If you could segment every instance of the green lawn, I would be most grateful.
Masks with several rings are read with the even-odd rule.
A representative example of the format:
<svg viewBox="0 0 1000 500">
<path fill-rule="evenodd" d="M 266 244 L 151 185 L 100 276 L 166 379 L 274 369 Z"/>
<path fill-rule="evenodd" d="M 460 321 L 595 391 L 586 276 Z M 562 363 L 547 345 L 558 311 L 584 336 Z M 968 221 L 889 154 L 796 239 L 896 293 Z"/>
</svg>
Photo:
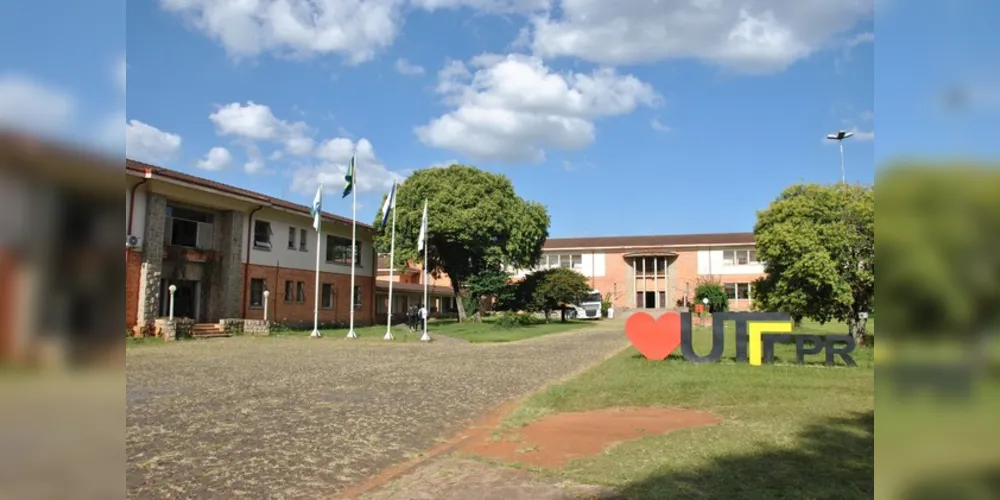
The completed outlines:
<svg viewBox="0 0 1000 500">
<path fill-rule="evenodd" d="M 439 335 L 476 342 L 510 342 L 583 328 L 593 324 L 595 322 L 575 321 L 543 323 L 513 328 L 504 328 L 496 325 L 494 318 L 487 318 L 479 323 L 468 321 L 460 323 L 456 320 L 431 320 L 428 325 L 428 331 L 432 338 Z M 355 328 L 359 340 L 366 339 L 383 340 L 387 327 L 383 325 Z M 392 331 L 396 341 L 418 341 L 422 332 L 408 333 L 404 327 L 395 326 Z M 322 329 L 320 333 L 329 338 L 344 338 L 348 332 L 346 328 L 339 329 Z M 307 336 L 312 330 L 286 330 L 275 334 L 284 335 Z"/>
<path fill-rule="evenodd" d="M 626 406 L 668 406 L 712 411 L 724 420 L 720 425 L 685 430 L 619 444 L 600 456 L 570 462 L 560 474 L 585 483 L 598 483 L 621 487 L 624 498 L 720 498 L 763 499 L 786 498 L 839 499 L 872 498 L 874 465 L 874 365 L 870 348 L 855 351 L 856 368 L 785 364 L 781 360 L 795 359 L 793 346 L 776 347 L 777 364 L 754 367 L 734 362 L 735 344 L 732 325 L 729 326 L 724 361 L 703 366 L 685 361 L 678 352 L 663 362 L 649 362 L 631 348 L 575 379 L 532 396 L 508 420 L 506 425 L 518 425 L 549 413 Z M 695 327 L 697 352 L 709 351 L 709 327 Z M 806 324 L 802 331 L 843 333 L 844 326 Z M 822 363 L 821 354 L 805 360 Z"/>
</svg>

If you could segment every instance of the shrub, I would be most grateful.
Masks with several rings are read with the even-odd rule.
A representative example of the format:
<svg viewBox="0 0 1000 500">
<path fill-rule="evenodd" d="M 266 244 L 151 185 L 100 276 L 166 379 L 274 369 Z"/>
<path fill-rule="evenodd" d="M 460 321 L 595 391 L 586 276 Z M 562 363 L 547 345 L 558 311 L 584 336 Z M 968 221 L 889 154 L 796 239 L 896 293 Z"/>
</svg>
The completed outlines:
<svg viewBox="0 0 1000 500">
<path fill-rule="evenodd" d="M 709 298 L 708 309 L 708 313 L 719 312 L 724 312 L 728 310 L 728 297 L 722 285 L 718 283 L 709 282 L 705 282 L 698 285 L 695 290 L 695 299 L 694 304 L 702 303 L 705 298 Z"/>
<path fill-rule="evenodd" d="M 523 327 L 532 325 L 537 323 L 537 320 L 530 314 L 515 312 L 503 312 L 497 315 L 497 319 L 494 324 L 498 327 L 510 329 Z"/>
</svg>

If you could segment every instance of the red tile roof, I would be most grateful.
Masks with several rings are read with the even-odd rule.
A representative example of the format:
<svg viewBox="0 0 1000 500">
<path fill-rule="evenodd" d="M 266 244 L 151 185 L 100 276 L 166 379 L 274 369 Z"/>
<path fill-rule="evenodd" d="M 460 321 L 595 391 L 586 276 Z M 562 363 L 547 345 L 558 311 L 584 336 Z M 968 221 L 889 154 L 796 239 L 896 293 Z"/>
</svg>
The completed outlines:
<svg viewBox="0 0 1000 500">
<path fill-rule="evenodd" d="M 423 291 L 423 284 L 393 282 L 393 291 L 417 292 L 422 293 Z M 428 285 L 428 289 L 429 293 L 449 295 L 453 295 L 454 291 L 448 287 L 433 285 Z M 389 282 L 386 280 L 376 280 L 376 290 L 388 290 Z"/>
<path fill-rule="evenodd" d="M 749 245 L 754 243 L 754 233 L 715 233 L 709 234 L 626 236 L 565 238 L 550 238 L 545 242 L 544 250 L 576 249 L 640 249 L 648 251 L 665 247 L 687 246 L 732 245 L 744 244 Z"/>
<path fill-rule="evenodd" d="M 210 188 L 227 193 L 260 201 L 276 207 L 309 215 L 311 211 L 310 207 L 225 184 L 173 170 L 148 164 L 130 159 L 126 159 L 125 170 L 140 173 L 150 172 L 154 175 L 198 186 Z M 342 223 L 351 224 L 351 220 L 344 217 L 323 211 L 322 215 L 324 219 Z M 356 225 L 360 228 L 370 230 L 375 229 L 370 225 L 358 221 Z"/>
</svg>

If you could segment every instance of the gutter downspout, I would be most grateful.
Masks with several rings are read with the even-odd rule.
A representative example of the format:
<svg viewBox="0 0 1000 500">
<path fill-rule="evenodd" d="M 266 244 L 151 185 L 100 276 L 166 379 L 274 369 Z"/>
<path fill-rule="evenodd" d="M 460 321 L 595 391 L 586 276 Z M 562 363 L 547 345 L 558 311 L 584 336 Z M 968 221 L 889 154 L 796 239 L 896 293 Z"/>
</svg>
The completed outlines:
<svg viewBox="0 0 1000 500">
<path fill-rule="evenodd" d="M 247 317 L 249 287 L 249 268 L 250 258 L 252 250 L 251 245 L 251 240 L 253 232 L 253 214 L 266 207 L 262 205 L 256 208 L 249 213 L 247 225 L 247 253 L 246 260 L 244 264 L 244 276 L 242 304 L 242 316 L 245 320 Z"/>
<path fill-rule="evenodd" d="M 132 187 L 130 199 L 130 203 L 128 215 L 128 227 L 127 231 L 129 235 L 132 233 L 134 213 L 135 195 L 139 186 L 143 185 L 152 178 L 152 173 L 151 169 L 146 169 L 144 179 Z"/>
</svg>

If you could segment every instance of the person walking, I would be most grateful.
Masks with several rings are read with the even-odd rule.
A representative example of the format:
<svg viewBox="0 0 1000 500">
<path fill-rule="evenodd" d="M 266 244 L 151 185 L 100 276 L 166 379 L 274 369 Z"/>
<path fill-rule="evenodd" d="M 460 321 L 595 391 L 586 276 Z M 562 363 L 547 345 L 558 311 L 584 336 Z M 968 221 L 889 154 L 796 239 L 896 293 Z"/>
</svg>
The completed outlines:
<svg viewBox="0 0 1000 500">
<path fill-rule="evenodd" d="M 411 305 L 408 309 L 407 314 L 407 322 L 410 333 L 416 331 L 417 315 L 417 309 L 415 305 Z"/>
</svg>

